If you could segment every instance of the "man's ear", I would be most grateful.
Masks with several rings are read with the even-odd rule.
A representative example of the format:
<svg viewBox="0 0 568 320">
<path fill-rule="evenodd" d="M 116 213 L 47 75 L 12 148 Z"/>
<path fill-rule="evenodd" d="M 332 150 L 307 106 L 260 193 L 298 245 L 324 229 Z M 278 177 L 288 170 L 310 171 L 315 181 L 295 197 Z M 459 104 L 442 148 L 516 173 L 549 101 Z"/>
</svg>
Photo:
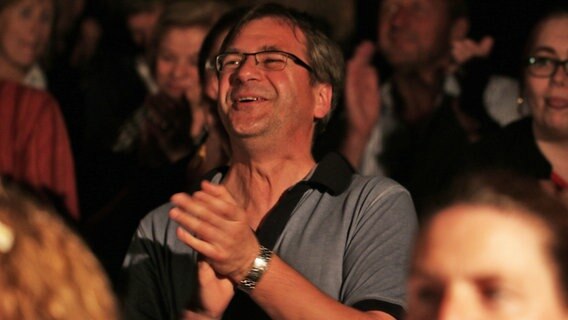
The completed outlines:
<svg viewBox="0 0 568 320">
<path fill-rule="evenodd" d="M 325 117 L 329 113 L 331 109 L 333 90 L 332 85 L 327 83 L 321 83 L 315 85 L 314 89 L 315 93 L 315 97 L 314 118 L 317 119 L 321 119 Z"/>
<path fill-rule="evenodd" d="M 465 17 L 460 17 L 453 21 L 450 32 L 450 40 L 451 42 L 459 40 L 462 40 L 466 38 L 469 31 L 470 24 L 468 19 Z"/>
<path fill-rule="evenodd" d="M 208 81 L 205 81 L 205 86 L 204 91 L 207 96 L 208 97 L 213 100 L 218 100 L 219 85 L 219 81 L 216 79 L 208 79 Z M 206 77 L 216 77 L 213 75 L 206 75 Z"/>
</svg>

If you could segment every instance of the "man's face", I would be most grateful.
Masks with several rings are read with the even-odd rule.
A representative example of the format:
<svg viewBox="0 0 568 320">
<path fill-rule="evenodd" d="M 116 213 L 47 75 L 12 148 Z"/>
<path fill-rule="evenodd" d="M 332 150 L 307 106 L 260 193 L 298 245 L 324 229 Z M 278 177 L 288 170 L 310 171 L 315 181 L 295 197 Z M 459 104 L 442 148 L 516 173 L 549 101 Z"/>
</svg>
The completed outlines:
<svg viewBox="0 0 568 320">
<path fill-rule="evenodd" d="M 558 67 L 555 73 L 548 77 L 538 77 L 530 75 L 528 68 L 525 74 L 525 92 L 528 103 L 531 107 L 537 134 L 550 139 L 568 139 L 568 75 L 563 67 Z M 562 17 L 549 20 L 545 22 L 541 25 L 530 54 L 531 56 L 539 58 L 548 58 L 566 61 L 568 58 L 568 18 Z"/>
<path fill-rule="evenodd" d="M 459 319 L 465 320 L 474 319 L 513 320 L 566 319 L 568 312 L 561 292 L 558 274 L 550 256 L 547 230 L 540 222 L 521 213 L 505 212 L 486 206 L 458 205 L 444 210 L 435 217 L 418 244 L 409 278 L 408 297 L 409 295 L 408 320 Z"/>
<path fill-rule="evenodd" d="M 329 103 L 322 102 L 319 89 L 327 85 L 310 83 L 310 72 L 289 59 L 283 70 L 274 71 L 267 70 L 256 64 L 254 56 L 247 56 L 246 60 L 235 70 L 221 71 L 219 81 L 219 105 L 221 118 L 230 136 L 241 139 L 246 138 L 271 137 L 263 141 L 270 141 L 277 147 L 282 140 L 290 144 L 311 142 L 314 126 L 314 118 L 322 118 L 329 110 Z M 304 61 L 308 61 L 303 33 L 278 19 L 268 17 L 254 20 L 244 26 L 225 52 L 251 53 L 266 50 L 281 50 L 295 55 Z"/>
<path fill-rule="evenodd" d="M 378 30 L 379 40 L 379 50 L 393 67 L 419 67 L 433 62 L 449 54 L 450 36 L 450 29 L 451 25 L 446 0 L 383 0 L 380 10 Z"/>
</svg>

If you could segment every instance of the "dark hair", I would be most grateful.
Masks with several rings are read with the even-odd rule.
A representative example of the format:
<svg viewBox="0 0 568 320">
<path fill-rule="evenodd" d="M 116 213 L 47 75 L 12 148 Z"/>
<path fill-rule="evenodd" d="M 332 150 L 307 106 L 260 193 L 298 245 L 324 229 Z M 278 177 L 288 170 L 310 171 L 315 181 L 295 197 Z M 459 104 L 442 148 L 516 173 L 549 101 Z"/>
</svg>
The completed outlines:
<svg viewBox="0 0 568 320">
<path fill-rule="evenodd" d="M 556 4 L 548 8 L 543 15 L 542 15 L 537 19 L 528 36 L 524 48 L 522 57 L 523 61 L 528 57 L 535 44 L 536 38 L 539 34 L 541 30 L 540 30 L 543 24 L 552 19 L 568 17 L 568 5 L 564 3 L 562 4 Z M 523 70 L 525 66 L 523 62 L 522 68 Z"/>
<path fill-rule="evenodd" d="M 540 222 L 546 228 L 549 238 L 546 244 L 550 259 L 556 272 L 561 285 L 561 292 L 565 302 L 568 306 L 568 208 L 558 199 L 546 192 L 536 179 L 521 176 L 509 171 L 495 170 L 471 173 L 458 179 L 451 189 L 451 193 L 445 200 L 436 212 L 440 212 L 445 207 L 458 204 L 483 205 L 502 210 L 505 214 L 512 214 L 533 219 Z M 435 213 L 426 220 L 422 235 L 436 215 Z"/>
<path fill-rule="evenodd" d="M 243 16 L 240 20 L 231 30 L 225 39 L 221 48 L 222 53 L 228 47 L 243 28 L 252 21 L 267 17 L 276 18 L 288 24 L 293 28 L 297 28 L 302 31 L 306 39 L 307 62 L 313 69 L 311 76 L 312 83 L 324 83 L 331 84 L 332 88 L 332 93 L 331 110 L 317 125 L 316 132 L 321 132 L 331 117 L 332 111 L 337 105 L 342 91 L 344 74 L 344 59 L 340 48 L 333 40 L 322 31 L 323 29 L 317 21 L 312 17 L 305 13 L 273 3 L 267 3 L 255 6 Z"/>
<path fill-rule="evenodd" d="M 467 4 L 465 0 L 446 0 L 449 16 L 452 21 L 460 18 L 467 17 L 468 17 L 469 12 Z"/>
<path fill-rule="evenodd" d="M 125 16 L 130 16 L 142 13 L 149 12 L 156 10 L 158 10 L 161 6 L 165 4 L 166 0 L 123 0 L 120 8 Z"/>
<path fill-rule="evenodd" d="M 445 3 L 447 11 L 448 17 L 450 21 L 454 21 L 460 18 L 467 18 L 469 14 L 469 9 L 466 0 L 445 0 Z M 380 15 L 383 6 L 379 4 L 377 13 Z M 385 1 L 381 0 L 380 4 Z"/>
<path fill-rule="evenodd" d="M 250 8 L 251 7 L 245 6 L 243 7 L 237 7 L 221 16 L 215 24 L 210 30 L 203 41 L 202 45 L 199 52 L 198 63 L 198 68 L 199 76 L 202 87 L 206 84 L 204 83 L 205 79 L 207 60 L 211 56 L 213 48 L 220 35 L 229 30 L 237 23 Z"/>
</svg>

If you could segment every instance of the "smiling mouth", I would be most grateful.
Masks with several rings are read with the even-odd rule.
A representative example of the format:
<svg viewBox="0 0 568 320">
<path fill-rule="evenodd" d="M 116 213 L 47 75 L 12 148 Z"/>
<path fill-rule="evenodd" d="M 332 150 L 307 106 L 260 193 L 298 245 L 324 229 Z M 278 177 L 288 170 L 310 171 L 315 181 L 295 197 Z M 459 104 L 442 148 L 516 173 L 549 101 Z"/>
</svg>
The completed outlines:
<svg viewBox="0 0 568 320">
<path fill-rule="evenodd" d="M 262 99 L 258 97 L 239 97 L 237 100 L 237 102 L 241 103 L 254 102 L 259 101 Z"/>
<path fill-rule="evenodd" d="M 554 109 L 567 109 L 568 107 L 568 99 L 560 98 L 547 98 L 546 100 L 546 104 L 550 107 Z"/>
</svg>

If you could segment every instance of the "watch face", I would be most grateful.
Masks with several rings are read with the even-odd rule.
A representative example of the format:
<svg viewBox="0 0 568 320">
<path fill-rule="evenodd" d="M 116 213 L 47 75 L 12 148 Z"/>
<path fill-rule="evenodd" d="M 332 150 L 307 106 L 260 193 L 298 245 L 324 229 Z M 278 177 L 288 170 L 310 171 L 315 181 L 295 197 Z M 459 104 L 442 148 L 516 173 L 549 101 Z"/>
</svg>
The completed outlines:
<svg viewBox="0 0 568 320">
<path fill-rule="evenodd" d="M 255 288 L 257 283 L 268 268 L 269 263 L 273 253 L 268 249 L 260 245 L 260 251 L 258 255 L 253 262 L 250 270 L 247 275 L 244 279 L 239 282 L 238 288 L 245 292 L 249 292 Z"/>
</svg>

